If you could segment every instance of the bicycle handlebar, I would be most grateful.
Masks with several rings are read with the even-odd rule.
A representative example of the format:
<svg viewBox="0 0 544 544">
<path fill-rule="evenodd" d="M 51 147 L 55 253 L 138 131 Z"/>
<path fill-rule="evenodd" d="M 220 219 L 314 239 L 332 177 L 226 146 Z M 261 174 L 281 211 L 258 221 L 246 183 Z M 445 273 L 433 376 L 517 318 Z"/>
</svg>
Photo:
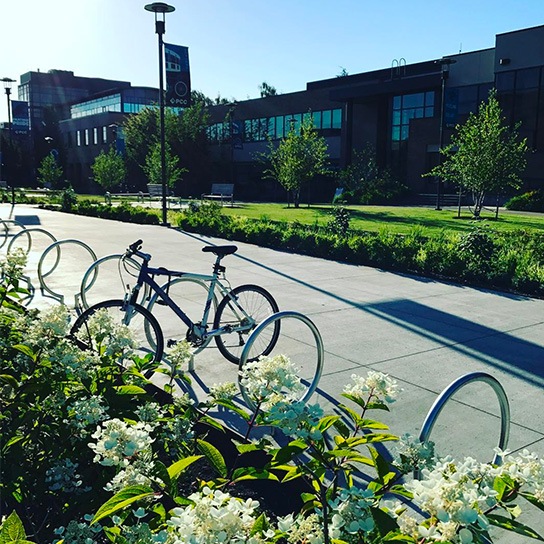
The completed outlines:
<svg viewBox="0 0 544 544">
<path fill-rule="evenodd" d="M 126 251 L 125 255 L 128 257 L 135 255 L 140 257 L 146 261 L 148 261 L 151 259 L 151 255 L 141 252 L 140 250 L 144 241 L 140 239 L 135 242 L 129 245 Z"/>
</svg>

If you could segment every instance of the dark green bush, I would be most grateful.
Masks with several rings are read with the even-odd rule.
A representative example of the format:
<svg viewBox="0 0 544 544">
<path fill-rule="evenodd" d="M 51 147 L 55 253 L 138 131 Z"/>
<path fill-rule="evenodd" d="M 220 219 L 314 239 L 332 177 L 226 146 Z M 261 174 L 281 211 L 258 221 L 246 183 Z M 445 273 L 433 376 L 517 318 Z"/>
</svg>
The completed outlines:
<svg viewBox="0 0 544 544">
<path fill-rule="evenodd" d="M 544 212 L 544 191 L 540 190 L 536 190 L 519 195 L 513 197 L 505 203 L 505 207 L 510 210 L 523 211 Z"/>
</svg>

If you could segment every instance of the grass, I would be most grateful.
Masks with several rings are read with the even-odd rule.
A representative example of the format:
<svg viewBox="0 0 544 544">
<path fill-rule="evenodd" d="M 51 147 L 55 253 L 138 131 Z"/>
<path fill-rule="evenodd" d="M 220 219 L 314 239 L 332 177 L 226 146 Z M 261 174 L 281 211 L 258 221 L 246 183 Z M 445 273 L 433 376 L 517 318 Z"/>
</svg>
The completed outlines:
<svg viewBox="0 0 544 544">
<path fill-rule="evenodd" d="M 432 208 L 419 207 L 363 206 L 350 205 L 345 207 L 350 211 L 350 225 L 353 229 L 369 231 L 379 231 L 385 227 L 391 232 L 406 234 L 416 225 L 429 234 L 444 229 L 450 231 L 468 231 L 476 224 L 467 208 L 461 209 L 461 219 L 457 218 L 457 209 L 445 209 L 438 211 Z M 314 205 L 310 207 L 289 208 L 284 204 L 256 203 L 238 203 L 234 208 L 224 207 L 222 212 L 226 215 L 235 215 L 253 218 L 267 218 L 273 221 L 299 222 L 303 224 L 327 225 L 333 205 Z M 498 220 L 495 220 L 495 212 L 484 210 L 480 224 L 484 223 L 499 231 L 506 231 L 522 229 L 544 233 L 544 214 L 525 214 L 521 212 L 500 211 Z"/>
</svg>

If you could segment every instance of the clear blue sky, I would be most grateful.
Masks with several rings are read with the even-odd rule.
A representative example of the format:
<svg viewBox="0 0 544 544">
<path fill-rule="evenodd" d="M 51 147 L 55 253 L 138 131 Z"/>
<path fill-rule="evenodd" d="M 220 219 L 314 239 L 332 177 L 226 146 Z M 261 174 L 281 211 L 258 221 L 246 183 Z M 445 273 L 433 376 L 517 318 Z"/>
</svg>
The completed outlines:
<svg viewBox="0 0 544 544">
<path fill-rule="evenodd" d="M 337 76 L 344 67 L 350 74 L 389 67 L 394 59 L 404 58 L 408 64 L 456 53 L 494 47 L 495 34 L 544 24 L 544 0 L 463 0 L 436 2 L 428 0 L 260 0 L 168 0 L 177 10 L 167 16 L 165 42 L 189 46 L 192 86 L 213 98 L 218 95 L 239 100 L 258 97 L 260 83 L 266 81 L 282 93 L 304 90 L 306 82 Z M 130 81 L 134 85 L 158 87 L 158 56 L 153 14 L 144 10 L 146 0 L 0 0 L 0 78 L 8 76 L 18 81 L 21 74 L 31 70 L 67 69 L 80 76 L 99 77 Z M 0 88 L 0 120 L 7 120 L 6 99 Z M 17 98 L 16 88 L 11 97 Z"/>
</svg>

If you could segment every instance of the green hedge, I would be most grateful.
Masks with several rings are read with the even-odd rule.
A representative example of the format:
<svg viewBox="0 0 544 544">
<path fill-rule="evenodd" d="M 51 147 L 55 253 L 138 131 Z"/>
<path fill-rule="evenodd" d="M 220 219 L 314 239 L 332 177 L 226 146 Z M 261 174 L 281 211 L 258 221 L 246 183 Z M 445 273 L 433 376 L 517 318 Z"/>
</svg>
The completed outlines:
<svg viewBox="0 0 544 544">
<path fill-rule="evenodd" d="M 536 190 L 512 197 L 510 200 L 505 203 L 505 207 L 510 210 L 523 211 L 544 212 L 544 191 Z"/>
<path fill-rule="evenodd" d="M 220 210 L 211 205 L 179 215 L 178 226 L 188 231 L 256 244 L 261 246 L 350 263 L 458 281 L 469 284 L 519 292 L 533 296 L 544 296 L 544 235 L 521 230 L 504 234 L 488 229 L 485 225 L 479 226 L 464 234 L 443 231 L 437 236 L 426 236 L 420 228 L 415 228 L 407 235 L 395 234 L 385 229 L 378 233 L 362 232 L 351 232 L 344 236 L 335 235 L 322 228 L 303 225 L 297 223 L 273 222 L 267 219 L 254 220 L 243 217 L 223 216 Z"/>
</svg>

